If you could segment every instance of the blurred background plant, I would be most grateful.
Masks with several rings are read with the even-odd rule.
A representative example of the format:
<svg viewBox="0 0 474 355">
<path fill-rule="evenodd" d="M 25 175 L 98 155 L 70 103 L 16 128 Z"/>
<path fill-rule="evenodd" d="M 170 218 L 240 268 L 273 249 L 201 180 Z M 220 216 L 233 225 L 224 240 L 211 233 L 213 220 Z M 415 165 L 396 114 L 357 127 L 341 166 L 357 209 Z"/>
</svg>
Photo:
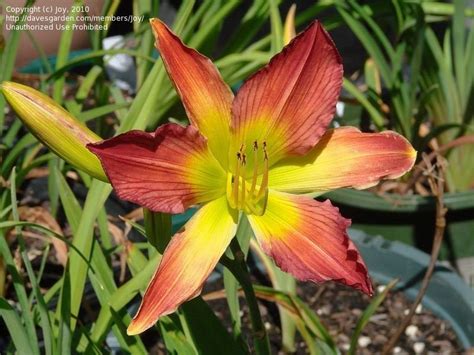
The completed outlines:
<svg viewBox="0 0 474 355">
<path fill-rule="evenodd" d="M 24 83 L 46 93 L 99 136 L 104 138 L 133 129 L 151 130 L 168 121 L 186 122 L 185 113 L 155 51 L 148 18 L 159 17 L 166 20 L 185 43 L 214 59 L 226 82 L 236 89 L 247 76 L 263 65 L 289 41 L 295 28 L 301 31 L 313 18 L 319 18 L 328 30 L 334 30 L 335 40 L 345 59 L 347 76 L 344 82 L 345 110 L 337 122 L 360 125 L 363 130 L 395 129 L 410 139 L 420 152 L 436 151 L 447 146 L 449 192 L 472 188 L 474 167 L 473 146 L 460 139 L 472 135 L 472 97 L 474 38 L 471 26 L 466 34 L 465 22 L 471 23 L 474 11 L 459 0 L 453 4 L 436 1 L 393 0 L 389 5 L 378 1 L 328 0 L 304 4 L 295 10 L 289 2 L 260 0 L 249 2 L 237 0 L 132 1 L 128 10 L 124 1 L 105 0 L 97 13 L 105 15 L 121 14 L 124 10 L 140 19 L 119 32 L 116 24 L 105 21 L 103 30 L 87 31 L 89 46 L 88 50 L 76 50 L 73 28 L 61 32 L 52 56 L 32 31 L 12 30 L 0 40 L 0 82 L 11 80 Z M 259 339 L 248 340 L 244 334 L 238 290 L 242 281 L 228 268 L 221 269 L 232 330 L 230 334 L 201 297 L 186 304 L 175 314 L 162 319 L 148 337 L 127 336 L 125 330 L 139 294 L 143 292 L 171 235 L 189 215 L 175 217 L 141 210 L 115 199 L 108 184 L 94 179 L 56 156 L 28 133 L 0 95 L 0 314 L 11 337 L 1 339 L 0 348 L 8 353 L 103 353 L 105 344 L 129 353 L 147 353 L 157 343 L 153 335 L 160 333 L 164 349 L 171 353 L 244 353 Z M 244 222 L 239 228 L 237 238 L 245 254 L 250 250 L 265 268 L 271 287 L 255 286 L 256 297 L 277 304 L 281 328 L 281 343 L 273 346 L 288 352 L 296 351 L 299 333 L 310 353 L 338 353 L 336 341 L 313 311 L 296 295 L 297 285 L 294 279 L 274 266 L 251 240 L 250 230 Z M 362 330 L 395 283 L 390 283 L 362 314 L 350 341 L 349 353 L 355 353 Z M 27 37 L 37 52 L 37 59 L 20 68 L 16 58 L 22 50 L 21 37 Z M 423 185 L 408 178 L 392 188 L 396 192 L 423 192 Z M 357 37 L 368 55 L 350 52 L 341 39 L 348 35 Z M 87 9 L 87 3 L 75 1 L 68 11 Z M 31 7 L 38 3 L 28 0 L 23 6 Z M 26 12 L 16 24 L 25 23 Z M 288 14 L 285 21 L 280 14 Z"/>
</svg>

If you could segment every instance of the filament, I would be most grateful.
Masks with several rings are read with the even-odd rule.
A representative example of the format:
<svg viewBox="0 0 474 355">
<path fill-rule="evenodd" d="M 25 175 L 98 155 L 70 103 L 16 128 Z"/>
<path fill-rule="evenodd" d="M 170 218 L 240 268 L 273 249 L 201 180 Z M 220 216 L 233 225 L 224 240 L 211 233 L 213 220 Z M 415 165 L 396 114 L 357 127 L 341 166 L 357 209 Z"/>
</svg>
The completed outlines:
<svg viewBox="0 0 474 355">
<path fill-rule="evenodd" d="M 263 145 L 264 159 L 264 164 L 263 175 L 258 194 L 257 195 L 256 199 L 258 200 L 265 195 L 266 191 L 268 187 L 268 172 L 269 168 L 268 163 L 268 157 L 266 147 L 266 143 L 265 141 Z"/>
</svg>

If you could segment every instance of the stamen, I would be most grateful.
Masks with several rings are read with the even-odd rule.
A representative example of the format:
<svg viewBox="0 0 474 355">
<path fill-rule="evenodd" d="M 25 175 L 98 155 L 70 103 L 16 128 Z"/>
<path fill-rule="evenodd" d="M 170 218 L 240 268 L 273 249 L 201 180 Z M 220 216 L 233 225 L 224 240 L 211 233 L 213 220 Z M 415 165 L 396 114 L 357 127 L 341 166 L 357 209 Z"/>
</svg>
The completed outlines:
<svg viewBox="0 0 474 355">
<path fill-rule="evenodd" d="M 251 186 L 249 194 L 253 199 L 254 195 L 257 180 L 258 170 L 258 145 L 257 141 L 254 141 L 253 149 L 254 155 L 253 169 L 253 174 Z"/>
<path fill-rule="evenodd" d="M 258 200 L 265 195 L 267 187 L 268 187 L 268 169 L 269 171 L 268 162 L 268 157 L 266 147 L 266 143 L 264 140 L 263 144 L 264 160 L 264 164 L 263 175 L 258 194 L 256 199 Z"/>
<path fill-rule="evenodd" d="M 242 177 L 242 185 L 241 200 L 241 204 L 240 208 L 244 208 L 245 204 L 246 194 L 246 182 L 244 177 Z"/>
<path fill-rule="evenodd" d="M 242 182 L 241 201 L 240 200 L 241 205 L 240 208 L 243 208 L 245 206 L 246 190 L 246 166 L 246 156 L 244 153 L 242 156 L 242 167 L 241 176 Z"/>
<path fill-rule="evenodd" d="M 239 199 L 238 198 L 240 174 L 241 157 L 241 153 L 239 152 L 238 151 L 237 156 L 236 166 L 234 179 L 233 186 L 233 191 L 234 203 L 237 207 Z"/>
</svg>

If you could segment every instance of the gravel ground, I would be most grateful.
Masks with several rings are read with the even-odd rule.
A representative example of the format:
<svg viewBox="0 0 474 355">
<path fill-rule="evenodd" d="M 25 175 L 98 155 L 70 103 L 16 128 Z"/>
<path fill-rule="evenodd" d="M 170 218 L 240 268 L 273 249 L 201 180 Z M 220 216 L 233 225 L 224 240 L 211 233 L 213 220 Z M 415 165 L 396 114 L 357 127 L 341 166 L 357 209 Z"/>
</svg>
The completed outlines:
<svg viewBox="0 0 474 355">
<path fill-rule="evenodd" d="M 311 283 L 298 283 L 298 294 L 320 318 L 343 354 L 349 349 L 350 337 L 362 313 L 371 301 L 369 297 L 350 288 L 330 282 L 322 285 L 315 285 Z M 392 354 L 471 354 L 463 350 L 458 343 L 455 334 L 448 323 L 438 318 L 425 308 L 419 305 L 410 325 L 402 336 L 394 349 Z M 392 333 L 410 308 L 411 304 L 401 292 L 390 292 L 377 311 L 372 317 L 359 338 L 357 354 L 366 355 L 379 354 Z M 274 305 L 264 302 L 260 307 L 266 327 L 269 333 L 273 353 L 284 354 L 281 348 L 281 334 L 277 309 Z M 211 306 L 230 329 L 230 325 L 226 302 L 222 300 L 209 301 Z M 249 321 L 245 304 L 241 302 L 244 327 L 244 339 L 251 344 L 251 332 L 249 328 Z M 305 342 L 297 335 L 297 343 L 296 354 L 306 354 L 308 350 Z M 208 286 L 206 291 L 216 290 L 222 287 L 219 282 L 215 285 Z"/>
</svg>

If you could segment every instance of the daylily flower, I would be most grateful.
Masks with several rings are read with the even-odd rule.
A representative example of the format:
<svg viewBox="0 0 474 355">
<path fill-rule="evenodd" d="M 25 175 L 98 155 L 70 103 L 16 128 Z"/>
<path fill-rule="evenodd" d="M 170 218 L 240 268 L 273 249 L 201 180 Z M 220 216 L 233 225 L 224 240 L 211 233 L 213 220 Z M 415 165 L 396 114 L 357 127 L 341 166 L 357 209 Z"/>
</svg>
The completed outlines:
<svg viewBox="0 0 474 355">
<path fill-rule="evenodd" d="M 98 156 L 112 185 L 120 198 L 134 202 L 154 211 L 178 214 L 195 205 L 202 206 L 183 228 L 171 240 L 165 251 L 161 262 L 146 291 L 140 308 L 128 329 L 128 334 L 137 334 L 152 326 L 160 317 L 174 312 L 179 305 L 199 294 L 204 283 L 234 236 L 240 213 L 246 215 L 260 245 L 281 269 L 292 274 L 298 279 L 318 282 L 335 280 L 372 295 L 373 290 L 365 264 L 346 232 L 350 224 L 329 201 L 320 202 L 301 194 L 327 191 L 344 187 L 365 188 L 376 184 L 381 178 L 398 178 L 412 167 L 416 153 L 406 139 L 393 132 L 367 134 L 353 128 L 328 129 L 341 87 L 343 70 L 340 57 L 330 37 L 319 22 L 314 22 L 291 42 L 264 67 L 246 81 L 237 93 L 235 98 L 210 60 L 193 49 L 187 47 L 158 19 L 151 21 L 161 57 L 183 103 L 191 124 L 186 127 L 175 124 L 164 124 L 153 133 L 132 131 L 102 142 L 88 145 L 89 149 Z"/>
</svg>

